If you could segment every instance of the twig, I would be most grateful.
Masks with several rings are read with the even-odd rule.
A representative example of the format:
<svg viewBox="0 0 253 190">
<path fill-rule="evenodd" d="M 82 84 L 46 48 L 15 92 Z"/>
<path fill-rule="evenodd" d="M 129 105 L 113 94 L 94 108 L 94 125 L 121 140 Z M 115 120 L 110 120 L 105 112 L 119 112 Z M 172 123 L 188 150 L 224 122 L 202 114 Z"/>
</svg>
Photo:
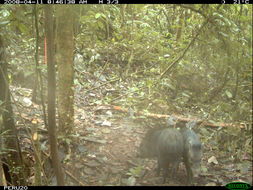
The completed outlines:
<svg viewBox="0 0 253 190">
<path fill-rule="evenodd" d="M 85 92 L 87 93 L 91 91 L 101 87 L 110 83 L 120 80 L 120 78 L 116 79 L 114 79 L 110 81 L 108 81 L 96 87 L 91 88 Z"/>
<path fill-rule="evenodd" d="M 65 172 L 68 176 L 79 184 L 79 185 L 84 186 L 86 185 L 80 181 L 75 177 L 68 171 L 67 171 L 65 167 L 63 167 L 65 171 Z"/>
</svg>

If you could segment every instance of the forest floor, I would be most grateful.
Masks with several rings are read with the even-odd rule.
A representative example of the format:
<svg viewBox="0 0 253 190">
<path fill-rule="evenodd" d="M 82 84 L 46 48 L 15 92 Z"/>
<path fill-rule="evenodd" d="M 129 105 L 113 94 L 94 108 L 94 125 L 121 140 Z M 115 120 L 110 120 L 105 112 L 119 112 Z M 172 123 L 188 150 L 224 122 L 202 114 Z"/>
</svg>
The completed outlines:
<svg viewBox="0 0 253 190">
<path fill-rule="evenodd" d="M 162 186 L 166 185 L 177 186 L 183 186 L 187 185 L 186 180 L 187 176 L 184 164 L 180 164 L 179 170 L 173 179 L 168 178 L 166 183 L 162 184 L 162 176 L 157 176 L 156 171 L 156 160 L 138 158 L 137 153 L 140 142 L 150 125 L 144 123 L 143 119 L 130 117 L 125 114 L 110 109 L 106 106 L 92 105 L 88 105 L 89 100 L 79 91 L 75 96 L 75 121 L 74 132 L 70 142 L 68 151 L 61 146 L 59 146 L 60 157 L 63 164 L 63 169 L 66 178 L 65 183 L 67 185 L 102 186 L 113 185 L 122 185 L 126 186 L 141 185 L 152 186 L 157 185 Z M 30 101 L 31 97 L 31 90 L 22 88 L 12 87 L 11 91 L 14 96 L 15 102 L 14 110 L 16 117 L 16 123 L 18 128 L 22 151 L 29 169 L 29 183 L 34 184 L 34 151 L 31 139 L 37 133 L 40 140 L 40 148 L 42 152 L 42 163 L 44 170 L 43 172 L 47 177 L 49 185 L 56 185 L 56 178 L 52 174 L 52 165 L 49 156 L 49 145 L 47 131 L 43 123 L 42 112 L 40 106 Z M 252 163 L 250 158 L 246 158 L 243 162 L 234 162 L 227 156 L 225 151 L 221 152 L 213 147 L 211 143 L 206 143 L 204 146 L 202 162 L 202 171 L 199 177 L 194 181 L 194 185 L 208 186 L 225 185 L 230 182 L 235 181 L 244 181 L 252 184 Z M 91 98 L 96 98 L 94 94 L 90 93 L 86 97 Z"/>
</svg>

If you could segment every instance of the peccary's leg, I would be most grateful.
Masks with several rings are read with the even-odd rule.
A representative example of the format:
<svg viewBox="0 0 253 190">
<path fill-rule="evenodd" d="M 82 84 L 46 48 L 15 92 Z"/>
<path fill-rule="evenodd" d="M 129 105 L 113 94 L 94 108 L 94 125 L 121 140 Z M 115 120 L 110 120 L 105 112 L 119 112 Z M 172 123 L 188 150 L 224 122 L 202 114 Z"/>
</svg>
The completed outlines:
<svg viewBox="0 0 253 190">
<path fill-rule="evenodd" d="M 157 174 L 159 177 L 161 168 L 161 164 L 158 157 L 157 162 Z"/>
<path fill-rule="evenodd" d="M 192 183 L 192 177 L 193 179 L 192 175 L 193 176 L 189 161 L 185 158 L 184 161 L 187 173 L 187 181 L 188 185 L 191 185 Z"/>
<path fill-rule="evenodd" d="M 178 170 L 179 164 L 181 162 L 178 161 L 176 161 L 171 164 L 172 165 L 171 169 L 171 173 L 170 174 L 171 178 L 175 178 L 176 174 Z"/>
<path fill-rule="evenodd" d="M 169 168 L 163 168 L 163 183 L 166 183 L 166 179 L 168 175 L 169 170 L 167 169 Z"/>
<path fill-rule="evenodd" d="M 168 178 L 169 170 L 169 164 L 167 160 L 165 159 L 161 159 L 161 167 L 163 170 L 163 183 L 167 182 L 166 181 L 167 176 Z"/>
</svg>

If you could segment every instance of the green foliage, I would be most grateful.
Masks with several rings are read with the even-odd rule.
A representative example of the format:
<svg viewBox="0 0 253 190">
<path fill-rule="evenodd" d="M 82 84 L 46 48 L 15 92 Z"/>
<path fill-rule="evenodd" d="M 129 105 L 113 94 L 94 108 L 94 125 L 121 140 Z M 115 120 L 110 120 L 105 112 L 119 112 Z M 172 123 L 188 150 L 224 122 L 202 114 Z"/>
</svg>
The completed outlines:
<svg viewBox="0 0 253 190">
<path fill-rule="evenodd" d="M 116 93 L 107 93 L 103 99 L 97 99 L 92 102 L 99 104 L 112 102 L 128 106 L 133 106 L 139 109 L 160 113 L 175 112 L 197 114 L 201 117 L 207 113 L 211 114 L 212 119 L 227 121 L 238 120 L 251 121 L 252 91 L 252 23 L 252 10 L 250 5 L 221 5 L 218 10 L 219 5 L 196 5 L 114 5 L 106 6 L 90 5 L 76 8 L 78 24 L 80 29 L 79 33 L 75 36 L 77 52 L 82 55 L 83 60 L 75 67 L 79 70 L 83 70 L 89 73 L 96 73 L 95 77 L 101 82 L 106 82 L 112 79 L 121 78 L 118 82 L 114 83 L 114 89 Z M 33 26 L 32 6 L 16 6 L 2 5 L 0 21 L 1 31 L 6 35 L 9 46 L 8 60 L 14 68 L 14 73 L 22 71 L 26 77 L 33 72 L 35 40 L 33 36 Z M 161 74 L 179 57 L 192 40 L 202 25 L 210 17 L 209 21 L 181 60 L 177 63 L 161 78 Z M 86 89 L 94 87 L 98 83 L 91 84 L 78 79 L 75 85 L 81 85 Z M 42 12 L 39 5 L 39 17 L 41 21 L 39 27 L 43 28 Z M 40 47 L 43 51 L 43 30 L 41 30 Z"/>
<path fill-rule="evenodd" d="M 143 170 L 143 166 L 136 166 L 138 167 L 130 168 L 128 173 L 126 174 L 134 177 L 140 177 L 142 174 Z"/>
<path fill-rule="evenodd" d="M 87 42 L 82 46 L 87 48 L 82 50 L 90 64 L 90 68 L 98 68 L 96 65 L 106 61 L 110 62 L 110 67 L 116 69 L 122 78 L 128 82 L 128 90 L 121 90 L 128 94 L 126 98 L 118 101 L 127 105 L 133 105 L 143 109 L 156 107 L 151 105 L 167 105 L 168 107 L 163 108 L 163 112 L 170 111 L 173 106 L 177 111 L 180 106 L 181 111 L 190 111 L 192 107 L 198 107 L 203 109 L 198 110 L 198 114 L 204 114 L 209 111 L 214 109 L 217 111 L 212 115 L 222 120 L 231 120 L 240 118 L 241 112 L 243 112 L 245 120 L 250 120 L 249 112 L 251 103 L 249 101 L 252 93 L 239 93 L 245 90 L 245 86 L 251 86 L 252 72 L 246 69 L 251 61 L 250 53 L 252 49 L 250 42 L 252 26 L 249 24 L 250 18 L 249 13 L 252 12 L 247 5 L 240 7 L 236 5 L 230 6 L 223 6 L 217 11 L 214 5 L 207 6 L 197 5 L 192 5 L 188 7 L 156 5 L 158 6 L 146 5 L 137 6 L 135 5 L 127 5 L 96 9 L 94 5 L 87 13 L 83 19 L 86 26 L 83 31 L 90 29 L 94 32 L 90 35 L 82 36 L 82 32 L 77 38 Z M 177 58 L 190 42 L 200 26 L 208 16 L 212 17 L 211 20 L 202 32 L 195 43 L 188 51 L 184 57 L 164 78 L 160 79 L 159 75 Z M 175 37 L 180 26 L 179 19 L 180 14 L 184 14 L 184 21 L 181 41 L 178 42 Z M 108 25 L 112 24 L 112 35 L 101 38 L 101 34 L 105 28 L 105 20 Z M 245 103 L 241 111 L 233 114 L 235 105 L 242 104 L 242 98 Z M 92 47 L 93 53 L 89 54 L 89 47 Z M 106 72 L 113 72 L 110 68 Z M 251 88 L 246 89 L 250 92 Z"/>
</svg>

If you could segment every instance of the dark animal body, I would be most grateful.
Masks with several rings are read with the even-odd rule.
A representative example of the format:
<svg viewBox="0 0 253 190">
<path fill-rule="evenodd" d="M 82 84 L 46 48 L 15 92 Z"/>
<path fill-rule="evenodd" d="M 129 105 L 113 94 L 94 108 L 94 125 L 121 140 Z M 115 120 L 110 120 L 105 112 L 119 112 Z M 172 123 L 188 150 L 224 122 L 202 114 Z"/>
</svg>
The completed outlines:
<svg viewBox="0 0 253 190">
<path fill-rule="evenodd" d="M 171 128 L 162 128 L 164 129 L 158 128 L 160 129 L 152 129 L 148 131 L 140 145 L 140 157 L 147 158 L 152 158 L 156 157 L 158 162 L 158 164 L 157 171 L 159 175 L 161 169 L 163 169 L 163 182 L 165 183 L 169 172 L 169 168 L 171 165 L 171 175 L 175 174 L 179 164 L 182 160 L 184 147 L 182 134 L 181 134 L 179 130 Z"/>
<path fill-rule="evenodd" d="M 156 128 L 148 130 L 140 145 L 139 152 L 139 156 L 143 158 L 157 158 L 158 165 L 157 170 L 158 175 L 163 168 L 163 181 L 165 184 L 169 171 L 169 167 L 171 167 L 170 175 L 173 176 L 175 175 L 180 162 L 183 161 L 186 167 L 188 184 L 193 184 L 193 177 L 196 177 L 199 173 L 202 154 L 202 146 L 199 138 L 197 134 L 190 128 L 186 127 L 183 127 L 179 130 L 172 128 Z"/>
</svg>

